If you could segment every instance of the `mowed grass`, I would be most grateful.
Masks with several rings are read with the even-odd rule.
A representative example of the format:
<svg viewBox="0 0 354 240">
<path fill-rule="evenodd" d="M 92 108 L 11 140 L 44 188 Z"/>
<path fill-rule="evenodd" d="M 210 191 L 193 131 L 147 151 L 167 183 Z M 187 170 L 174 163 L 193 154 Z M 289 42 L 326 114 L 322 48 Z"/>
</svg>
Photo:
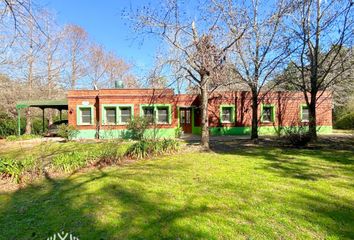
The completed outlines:
<svg viewBox="0 0 354 240">
<path fill-rule="evenodd" d="M 238 147 L 230 146 L 231 152 L 218 151 L 207 153 L 193 152 L 173 155 L 150 160 L 139 161 L 122 167 L 111 167 L 80 173 L 67 177 L 42 180 L 15 192 L 0 193 L 0 239 L 45 239 L 57 232 L 70 232 L 81 239 L 354 239 L 354 155 L 352 151 L 330 150 L 283 149 L 272 147 Z"/>
</svg>

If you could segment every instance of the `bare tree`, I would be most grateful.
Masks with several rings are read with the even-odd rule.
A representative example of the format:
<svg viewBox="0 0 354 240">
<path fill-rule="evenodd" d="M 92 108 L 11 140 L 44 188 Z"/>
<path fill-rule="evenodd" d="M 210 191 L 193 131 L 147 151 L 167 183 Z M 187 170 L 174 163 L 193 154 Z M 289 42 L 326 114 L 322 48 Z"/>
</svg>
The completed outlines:
<svg viewBox="0 0 354 240">
<path fill-rule="evenodd" d="M 254 0 L 241 3 L 236 3 L 230 0 L 222 1 L 213 0 L 214 3 L 218 10 L 222 12 L 223 18 L 230 31 L 232 39 L 237 39 L 239 35 L 234 35 L 234 30 L 243 26 L 239 24 L 245 25 L 246 31 L 240 40 L 235 42 L 230 55 L 230 61 L 232 64 L 236 80 L 244 82 L 249 87 L 252 97 L 252 124 L 251 139 L 258 139 L 258 126 L 259 120 L 258 111 L 258 107 L 263 98 L 266 84 L 276 76 L 283 69 L 285 61 L 289 55 L 288 47 L 289 42 L 284 33 L 286 28 L 284 19 L 291 9 L 287 1 L 283 0 L 276 1 L 274 6 L 269 2 Z M 239 19 L 244 19 L 241 23 Z"/>
<path fill-rule="evenodd" d="M 82 27 L 75 25 L 68 25 L 64 27 L 65 41 L 65 46 L 68 53 L 69 59 L 69 63 L 67 67 L 68 69 L 67 73 L 69 82 L 70 89 L 75 89 L 77 86 L 77 81 L 87 75 L 86 71 L 85 60 L 87 56 L 88 42 L 88 35 L 86 31 Z"/>
<path fill-rule="evenodd" d="M 35 90 L 38 85 L 38 73 L 35 66 L 38 59 L 37 58 L 42 50 L 43 46 L 41 41 L 42 31 L 39 31 L 39 28 L 36 27 L 37 21 L 34 16 L 35 14 L 31 7 L 31 1 L 29 1 L 27 9 L 28 9 L 30 15 L 27 22 L 27 25 L 22 27 L 22 33 L 20 37 L 20 41 L 16 42 L 19 46 L 20 56 L 19 61 L 22 71 L 26 86 L 26 90 L 23 95 L 28 99 L 32 99 L 35 95 Z M 26 121 L 25 134 L 31 134 L 32 128 L 32 116 L 30 107 L 25 112 L 26 117 Z"/>
<path fill-rule="evenodd" d="M 324 93 L 328 89 L 332 86 L 343 80 L 342 76 L 347 72 L 350 65 L 344 63 L 349 59 L 351 51 L 342 51 L 346 45 L 352 46 L 353 36 L 353 15 L 351 11 L 353 6 L 353 1 L 349 0 L 331 0 L 327 1 L 315 0 L 308 0 L 306 1 L 297 1 L 297 10 L 293 17 L 292 28 L 294 37 L 292 41 L 296 50 L 293 55 L 293 59 L 294 65 L 299 74 L 299 78 L 291 82 L 303 92 L 306 103 L 309 108 L 309 132 L 313 139 L 317 138 L 316 108 L 318 104 L 318 100 Z"/>
<path fill-rule="evenodd" d="M 121 81 L 123 82 L 125 86 L 129 86 L 133 84 L 132 79 L 129 79 L 129 82 L 127 78 L 129 76 L 129 72 L 131 68 L 132 67 L 128 64 L 122 59 L 112 52 L 108 52 L 106 55 L 106 61 L 105 59 L 106 64 L 107 78 L 106 82 L 106 86 L 110 87 L 114 86 L 116 81 Z"/>
<path fill-rule="evenodd" d="M 138 79 L 134 74 L 129 73 L 125 75 L 124 78 L 123 83 L 124 81 L 124 86 L 127 88 L 138 88 L 142 85 L 141 84 Z"/>
<path fill-rule="evenodd" d="M 92 44 L 90 48 L 89 49 L 89 54 L 87 59 L 88 61 L 88 66 L 87 71 L 88 77 L 90 80 L 90 85 L 92 86 L 103 87 L 107 84 L 106 78 L 107 80 L 106 76 L 108 73 L 108 68 L 107 55 L 105 49 L 100 45 L 96 44 Z"/>
<path fill-rule="evenodd" d="M 222 70 L 228 49 L 233 46 L 238 39 L 237 37 L 229 41 L 219 35 L 223 29 L 218 27 L 219 16 L 208 9 L 198 5 L 198 16 L 188 16 L 185 10 L 186 5 L 177 0 L 162 2 L 158 8 L 145 7 L 137 11 L 132 17 L 132 21 L 137 21 L 135 27 L 142 34 L 153 34 L 161 39 L 168 44 L 170 60 L 167 62 L 174 66 L 176 79 L 180 79 L 181 74 L 187 80 L 198 86 L 201 94 L 201 131 L 202 133 L 201 140 L 202 147 L 209 148 L 209 134 L 208 111 L 209 86 L 210 80 Z M 241 31 L 238 36 L 243 36 Z"/>
<path fill-rule="evenodd" d="M 57 96 L 59 92 L 62 93 L 61 86 L 62 84 L 61 79 L 61 75 L 64 69 L 65 63 L 62 48 L 63 50 L 63 39 L 62 32 L 56 24 L 53 13 L 42 11 L 43 25 L 43 29 L 46 33 L 44 41 L 43 54 L 43 69 L 45 69 L 42 82 L 43 90 L 47 99 L 51 99 Z M 48 115 L 49 125 L 53 123 L 53 110 L 49 108 Z"/>
<path fill-rule="evenodd" d="M 14 31 L 21 33 L 25 33 L 25 26 L 30 22 L 34 25 L 40 30 L 40 27 L 33 13 L 33 9 L 34 5 L 31 0 L 0 0 L 0 24 L 6 24 L 7 28 L 11 28 L 12 27 Z"/>
</svg>

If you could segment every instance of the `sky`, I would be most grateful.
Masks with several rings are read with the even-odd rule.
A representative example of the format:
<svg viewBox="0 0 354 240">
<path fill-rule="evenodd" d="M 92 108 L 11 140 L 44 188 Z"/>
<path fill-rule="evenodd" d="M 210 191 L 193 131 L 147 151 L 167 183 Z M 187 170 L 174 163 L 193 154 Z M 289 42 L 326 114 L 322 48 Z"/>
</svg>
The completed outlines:
<svg viewBox="0 0 354 240">
<path fill-rule="evenodd" d="M 76 24 L 84 28 L 88 33 L 92 40 L 104 46 L 107 50 L 112 51 L 134 66 L 133 71 L 137 76 L 143 77 L 154 63 L 154 55 L 159 45 L 158 41 L 152 38 L 146 39 L 142 42 L 141 39 L 137 40 L 137 35 L 127 24 L 129 20 L 122 18 L 122 11 L 128 9 L 137 7 L 145 4 L 148 0 L 60 0 L 38 0 L 39 5 L 48 8 L 56 14 L 57 21 L 59 25 L 70 24 Z"/>
</svg>

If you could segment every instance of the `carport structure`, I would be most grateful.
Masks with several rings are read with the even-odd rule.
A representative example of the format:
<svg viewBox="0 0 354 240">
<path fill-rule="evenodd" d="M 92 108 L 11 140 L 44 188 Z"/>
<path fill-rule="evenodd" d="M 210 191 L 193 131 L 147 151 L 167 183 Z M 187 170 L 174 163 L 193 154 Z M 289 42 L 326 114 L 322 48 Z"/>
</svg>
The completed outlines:
<svg viewBox="0 0 354 240">
<path fill-rule="evenodd" d="M 44 100 L 24 101 L 18 102 L 16 106 L 17 111 L 18 115 L 18 135 L 21 135 L 21 117 L 20 112 L 21 109 L 30 108 L 40 108 L 42 111 L 42 128 L 44 133 L 45 127 L 45 109 L 54 109 L 59 110 L 60 114 L 60 120 L 62 120 L 62 111 L 64 110 L 68 110 L 68 101 L 65 99 L 61 100 Z"/>
</svg>

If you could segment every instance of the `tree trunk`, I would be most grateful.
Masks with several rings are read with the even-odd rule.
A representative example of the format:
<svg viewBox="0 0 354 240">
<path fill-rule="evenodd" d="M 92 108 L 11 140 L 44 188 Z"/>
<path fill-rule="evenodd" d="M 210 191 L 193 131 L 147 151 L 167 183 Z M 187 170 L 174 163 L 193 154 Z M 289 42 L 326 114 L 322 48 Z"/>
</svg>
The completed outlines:
<svg viewBox="0 0 354 240">
<path fill-rule="evenodd" d="M 201 144 L 205 149 L 209 149 L 209 133 L 208 114 L 208 88 L 207 84 L 203 81 L 200 82 L 202 82 L 201 87 L 201 113 L 202 117 L 201 122 Z"/>
<path fill-rule="evenodd" d="M 53 115 L 53 109 L 48 109 L 48 126 L 52 125 L 53 123 L 53 117 L 54 113 Z"/>
<path fill-rule="evenodd" d="M 31 134 L 32 128 L 31 114 L 30 109 L 27 109 L 25 114 L 26 118 L 26 121 L 25 134 Z"/>
<path fill-rule="evenodd" d="M 258 139 L 258 97 L 257 90 L 252 90 L 252 124 L 251 135 L 251 139 Z"/>
<path fill-rule="evenodd" d="M 309 105 L 309 133 L 310 135 L 312 140 L 316 140 L 317 138 L 317 130 L 316 113 L 316 94 L 311 94 L 311 101 Z"/>
</svg>

